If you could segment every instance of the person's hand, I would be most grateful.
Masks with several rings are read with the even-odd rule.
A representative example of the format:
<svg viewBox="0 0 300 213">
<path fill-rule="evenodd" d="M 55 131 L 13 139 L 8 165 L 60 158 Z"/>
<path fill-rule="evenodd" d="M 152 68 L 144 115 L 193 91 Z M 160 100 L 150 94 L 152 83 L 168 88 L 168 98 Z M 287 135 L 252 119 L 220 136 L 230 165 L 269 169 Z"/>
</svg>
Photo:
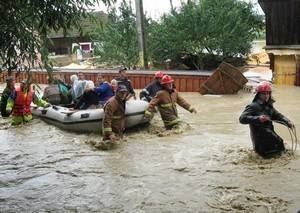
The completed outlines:
<svg viewBox="0 0 300 213">
<path fill-rule="evenodd" d="M 12 110 L 12 108 L 6 108 L 6 112 L 9 114 L 11 114 Z"/>
<path fill-rule="evenodd" d="M 287 124 L 289 128 L 293 128 L 294 126 L 294 125 L 290 120 Z"/>
<path fill-rule="evenodd" d="M 135 101 L 136 100 L 137 100 L 136 96 L 133 96 Z"/>
<path fill-rule="evenodd" d="M 113 134 L 112 133 L 109 137 L 110 141 L 113 143 L 115 143 L 117 141 L 117 137 Z"/>
<path fill-rule="evenodd" d="M 268 121 L 271 119 L 269 117 L 265 115 L 261 115 L 260 117 L 259 115 L 259 119 L 261 123 L 263 123 Z"/>
<path fill-rule="evenodd" d="M 195 108 L 191 108 L 190 111 L 191 113 L 195 113 L 196 115 L 197 111 Z"/>
</svg>

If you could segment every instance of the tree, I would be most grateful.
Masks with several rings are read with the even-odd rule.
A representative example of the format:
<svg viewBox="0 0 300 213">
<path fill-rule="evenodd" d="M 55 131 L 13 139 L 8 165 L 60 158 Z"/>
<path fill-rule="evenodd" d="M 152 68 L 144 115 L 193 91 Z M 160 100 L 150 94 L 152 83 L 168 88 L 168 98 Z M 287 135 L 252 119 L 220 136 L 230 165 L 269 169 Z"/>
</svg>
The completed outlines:
<svg viewBox="0 0 300 213">
<path fill-rule="evenodd" d="M 148 45 L 150 57 L 155 61 L 161 63 L 168 59 L 179 62 L 184 58 L 189 57 L 194 67 L 203 67 L 208 59 L 217 58 L 221 61 L 234 57 L 246 56 L 250 51 L 251 47 L 251 43 L 263 27 L 263 22 L 260 16 L 254 12 L 252 4 L 237 0 L 201 0 L 200 2 L 195 0 L 190 0 L 187 4 L 182 4 L 180 9 L 162 17 L 158 22 L 152 21 L 150 25 L 148 39 Z"/>
<path fill-rule="evenodd" d="M 80 23 L 81 17 L 87 17 L 89 8 L 90 8 L 100 1 L 109 4 L 116 0 L 87 0 L 83 1 L 71 0 L 17 0 L 9 1 L 1 0 L 0 5 L 0 59 L 4 68 L 7 68 L 10 75 L 12 70 L 22 66 L 28 71 L 35 64 L 43 65 L 49 72 L 51 69 L 51 64 L 48 60 L 48 47 L 49 43 L 48 34 L 51 30 L 57 31 L 63 29 L 65 34 L 70 27 L 80 28 Z M 41 61 L 37 61 L 39 55 L 40 53 Z"/>
<path fill-rule="evenodd" d="M 118 10 L 113 7 L 110 11 L 108 15 L 108 22 L 105 24 L 99 24 L 95 26 L 95 30 L 91 33 L 94 43 L 94 54 L 98 59 L 99 62 L 105 62 L 111 64 L 121 64 L 129 68 L 134 66 L 138 63 L 139 59 L 138 38 L 136 26 L 136 18 L 132 9 L 131 2 L 130 0 L 128 4 L 126 0 L 123 0 Z"/>
</svg>

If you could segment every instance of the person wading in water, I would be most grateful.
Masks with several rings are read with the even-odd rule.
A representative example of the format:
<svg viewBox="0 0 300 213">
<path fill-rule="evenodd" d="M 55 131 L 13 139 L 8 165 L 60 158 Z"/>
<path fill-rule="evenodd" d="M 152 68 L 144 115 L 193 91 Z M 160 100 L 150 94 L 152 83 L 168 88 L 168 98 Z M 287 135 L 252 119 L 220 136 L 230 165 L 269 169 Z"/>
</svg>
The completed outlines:
<svg viewBox="0 0 300 213">
<path fill-rule="evenodd" d="M 283 115 L 276 110 L 273 106 L 274 100 L 271 95 L 272 93 L 272 89 L 270 83 L 266 82 L 262 82 L 256 89 L 256 94 L 251 104 L 248 105 L 240 116 L 239 120 L 241 124 L 249 124 L 250 128 L 250 132 L 253 145 L 255 152 L 264 157 L 269 157 L 275 154 L 280 153 L 285 150 L 283 139 L 274 131 L 274 127 L 272 121 L 278 121 L 282 123 L 291 128 L 293 126 L 292 122 Z"/>
</svg>

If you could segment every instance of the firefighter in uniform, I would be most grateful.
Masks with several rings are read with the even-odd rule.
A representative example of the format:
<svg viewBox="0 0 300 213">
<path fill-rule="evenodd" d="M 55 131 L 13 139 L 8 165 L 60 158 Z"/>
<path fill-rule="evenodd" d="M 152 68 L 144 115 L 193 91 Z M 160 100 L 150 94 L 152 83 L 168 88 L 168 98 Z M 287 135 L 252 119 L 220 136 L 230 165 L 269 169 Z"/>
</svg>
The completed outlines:
<svg viewBox="0 0 300 213">
<path fill-rule="evenodd" d="M 273 106 L 274 101 L 271 95 L 272 93 L 272 89 L 270 83 L 266 82 L 262 82 L 256 89 L 256 94 L 251 104 L 249 104 L 241 115 L 239 119 L 240 123 L 245 124 L 249 124 L 251 137 L 254 149 L 257 153 L 263 157 L 267 157 L 285 150 L 283 139 L 274 131 L 274 127 L 272 121 L 278 121 L 284 124 L 290 128 L 294 126 L 292 122 L 287 118 L 276 110 Z"/>
<path fill-rule="evenodd" d="M 112 142 L 114 142 L 119 139 L 122 135 L 125 128 L 125 112 L 126 98 L 128 95 L 128 91 L 125 85 L 118 85 L 117 92 L 116 90 L 116 95 L 108 100 L 105 105 L 104 108 L 103 131 L 103 139 L 104 141 L 108 140 Z"/>
<path fill-rule="evenodd" d="M 151 119 L 153 116 L 155 111 L 155 107 L 157 106 L 164 124 L 165 128 L 169 130 L 177 126 L 180 122 L 176 106 L 176 103 L 185 109 L 192 113 L 197 113 L 197 111 L 188 103 L 181 97 L 175 89 L 173 89 L 173 83 L 174 81 L 171 76 L 167 75 L 164 75 L 161 82 L 163 89 L 158 92 L 154 98 L 150 101 L 148 109 L 145 112 L 145 119 Z"/>
</svg>

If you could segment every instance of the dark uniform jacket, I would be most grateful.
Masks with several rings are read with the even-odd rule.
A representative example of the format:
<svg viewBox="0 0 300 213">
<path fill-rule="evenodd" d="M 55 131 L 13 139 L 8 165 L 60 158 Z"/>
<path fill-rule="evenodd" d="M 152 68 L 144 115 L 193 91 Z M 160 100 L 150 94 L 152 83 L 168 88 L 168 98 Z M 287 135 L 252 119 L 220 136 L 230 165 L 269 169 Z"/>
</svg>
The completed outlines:
<svg viewBox="0 0 300 213">
<path fill-rule="evenodd" d="M 132 86 L 131 82 L 128 78 L 124 77 L 126 78 L 122 77 L 120 77 L 116 78 L 116 79 L 118 83 L 118 85 L 125 85 L 128 91 L 131 95 L 135 97 L 135 95 L 136 97 L 135 92 Z"/>
<path fill-rule="evenodd" d="M 122 134 L 125 128 L 125 104 L 126 102 L 119 99 L 118 96 L 114 96 L 108 100 L 104 107 L 104 111 L 103 130 L 103 134 L 104 140 L 109 139 L 109 136 L 114 133 L 119 136 L 122 136 Z"/>
<path fill-rule="evenodd" d="M 142 100 L 146 100 L 144 101 L 150 102 L 157 93 L 159 91 L 163 89 L 162 85 L 161 84 L 158 80 L 155 80 L 153 81 L 144 88 L 140 93 L 140 99 Z"/>
<path fill-rule="evenodd" d="M 6 87 L 3 92 L 1 98 L 0 104 L 1 116 L 3 117 L 7 117 L 11 114 L 7 113 L 6 108 L 8 99 L 14 90 L 9 89 L 11 88 Z"/>
<path fill-rule="evenodd" d="M 166 90 L 160 90 L 154 98 L 150 101 L 149 106 L 145 113 L 148 114 L 150 113 L 152 115 L 155 111 L 155 107 L 157 106 L 160 113 L 166 129 L 171 129 L 172 127 L 177 125 L 180 121 L 177 110 L 176 103 L 185 109 L 189 111 L 191 111 L 191 107 L 189 103 L 188 103 L 180 96 L 176 90 L 174 90 L 170 92 Z"/>
<path fill-rule="evenodd" d="M 240 123 L 245 124 L 249 124 L 251 137 L 254 149 L 257 153 L 263 156 L 274 153 L 281 152 L 285 149 L 282 138 L 275 133 L 274 128 L 272 121 L 269 121 L 263 123 L 259 120 L 259 116 L 263 115 L 267 115 L 271 120 L 277 120 L 283 122 L 287 125 L 289 121 L 288 119 L 276 110 L 273 106 L 274 100 L 270 99 L 269 103 L 264 103 L 258 99 L 257 95 L 251 104 L 247 106 L 244 111 L 241 115 L 239 119 Z"/>
</svg>

